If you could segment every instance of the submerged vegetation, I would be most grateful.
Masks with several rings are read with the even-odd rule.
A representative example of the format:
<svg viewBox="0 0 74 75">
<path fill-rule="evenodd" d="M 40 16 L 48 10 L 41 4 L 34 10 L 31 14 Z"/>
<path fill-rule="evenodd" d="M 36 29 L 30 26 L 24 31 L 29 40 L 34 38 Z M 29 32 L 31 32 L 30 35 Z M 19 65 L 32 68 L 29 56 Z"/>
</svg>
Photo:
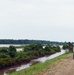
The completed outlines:
<svg viewBox="0 0 74 75">
<path fill-rule="evenodd" d="M 19 64 L 28 62 L 33 59 L 47 55 L 50 55 L 57 52 L 60 52 L 60 47 L 58 46 L 46 45 L 45 47 L 41 44 L 32 44 L 24 46 L 23 51 L 21 51 L 17 52 L 15 47 L 13 46 L 8 47 L 10 48 L 0 48 L 0 69 L 2 69 L 6 67 L 8 67 Z"/>
</svg>

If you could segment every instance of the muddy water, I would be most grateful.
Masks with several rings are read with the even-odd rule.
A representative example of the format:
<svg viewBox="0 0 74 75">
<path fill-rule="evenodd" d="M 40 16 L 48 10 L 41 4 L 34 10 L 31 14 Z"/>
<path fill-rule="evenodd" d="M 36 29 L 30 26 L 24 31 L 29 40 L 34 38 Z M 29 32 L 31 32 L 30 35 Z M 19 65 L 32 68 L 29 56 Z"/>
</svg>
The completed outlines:
<svg viewBox="0 0 74 75">
<path fill-rule="evenodd" d="M 61 52 L 58 52 L 49 56 L 42 57 L 37 59 L 32 60 L 30 63 L 17 66 L 18 67 L 13 67 L 8 69 L 2 70 L 0 71 L 0 75 L 8 75 L 13 72 L 18 71 L 29 67 L 34 63 L 32 62 L 37 62 L 35 61 L 43 63 L 46 61 L 56 57 L 65 53 L 65 52 L 66 51 L 61 49 Z"/>
</svg>

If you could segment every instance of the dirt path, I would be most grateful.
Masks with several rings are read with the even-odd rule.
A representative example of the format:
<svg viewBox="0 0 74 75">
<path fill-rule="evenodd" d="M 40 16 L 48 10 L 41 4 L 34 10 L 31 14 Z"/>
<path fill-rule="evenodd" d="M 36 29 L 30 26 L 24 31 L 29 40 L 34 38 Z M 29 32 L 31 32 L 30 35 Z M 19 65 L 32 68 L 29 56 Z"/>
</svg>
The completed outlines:
<svg viewBox="0 0 74 75">
<path fill-rule="evenodd" d="M 74 60 L 72 59 L 72 55 L 71 55 L 67 57 L 58 61 L 51 65 L 50 65 L 45 69 L 37 73 L 36 75 L 74 75 Z"/>
</svg>

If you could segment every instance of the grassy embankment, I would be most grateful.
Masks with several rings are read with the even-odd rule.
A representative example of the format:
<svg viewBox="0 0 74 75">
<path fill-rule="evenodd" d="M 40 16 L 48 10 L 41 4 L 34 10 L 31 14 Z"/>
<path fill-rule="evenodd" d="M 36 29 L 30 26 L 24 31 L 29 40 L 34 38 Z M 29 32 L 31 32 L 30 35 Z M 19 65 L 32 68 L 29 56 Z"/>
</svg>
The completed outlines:
<svg viewBox="0 0 74 75">
<path fill-rule="evenodd" d="M 39 63 L 30 67 L 31 68 L 24 69 L 26 70 L 21 70 L 17 72 L 15 72 L 9 75 L 33 75 L 37 72 L 44 69 L 49 65 L 53 64 L 55 62 L 64 58 L 66 58 L 70 56 L 71 54 L 72 53 L 67 53 L 62 55 L 61 55 L 53 59 L 49 60 L 44 63 Z"/>
</svg>

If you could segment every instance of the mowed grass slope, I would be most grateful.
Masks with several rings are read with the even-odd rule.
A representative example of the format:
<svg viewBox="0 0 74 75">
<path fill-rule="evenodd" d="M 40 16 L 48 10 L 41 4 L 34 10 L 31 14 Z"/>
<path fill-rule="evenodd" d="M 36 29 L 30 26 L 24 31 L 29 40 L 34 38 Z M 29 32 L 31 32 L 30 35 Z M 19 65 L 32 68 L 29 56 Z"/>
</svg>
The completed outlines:
<svg viewBox="0 0 74 75">
<path fill-rule="evenodd" d="M 61 55 L 53 59 L 47 61 L 43 63 L 39 63 L 30 67 L 29 68 L 18 71 L 11 74 L 9 75 L 33 75 L 37 73 L 39 71 L 43 70 L 44 69 L 49 65 L 53 64 L 55 62 L 64 58 L 66 58 L 72 55 L 72 53 L 67 53 L 62 55 Z"/>
</svg>

